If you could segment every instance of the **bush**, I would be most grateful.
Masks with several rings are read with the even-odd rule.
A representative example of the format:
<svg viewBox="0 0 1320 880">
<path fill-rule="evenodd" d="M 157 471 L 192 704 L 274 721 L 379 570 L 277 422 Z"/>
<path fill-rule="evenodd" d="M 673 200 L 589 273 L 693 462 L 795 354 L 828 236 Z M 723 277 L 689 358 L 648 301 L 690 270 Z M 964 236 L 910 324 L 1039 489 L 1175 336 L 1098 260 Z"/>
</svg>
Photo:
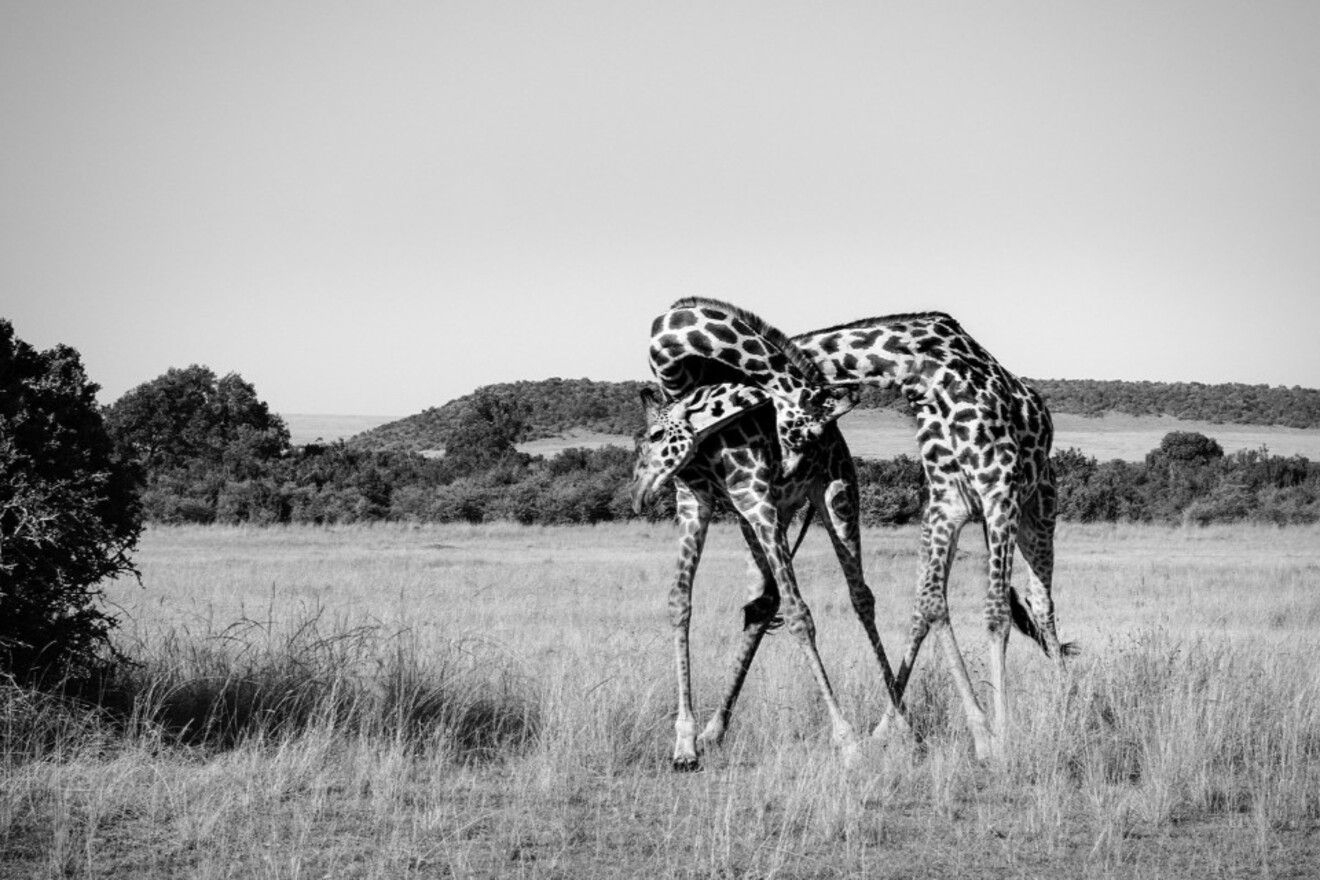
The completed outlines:
<svg viewBox="0 0 1320 880">
<path fill-rule="evenodd" d="M 0 319 L 0 669 L 25 682 L 84 676 L 100 668 L 110 656 L 108 636 L 116 621 L 97 606 L 101 580 L 135 571 L 129 556 L 141 531 L 141 511 L 137 495 L 138 470 L 119 459 L 94 398 L 99 387 L 87 380 L 77 351 L 63 345 L 41 353 L 14 336 L 11 323 Z"/>
</svg>

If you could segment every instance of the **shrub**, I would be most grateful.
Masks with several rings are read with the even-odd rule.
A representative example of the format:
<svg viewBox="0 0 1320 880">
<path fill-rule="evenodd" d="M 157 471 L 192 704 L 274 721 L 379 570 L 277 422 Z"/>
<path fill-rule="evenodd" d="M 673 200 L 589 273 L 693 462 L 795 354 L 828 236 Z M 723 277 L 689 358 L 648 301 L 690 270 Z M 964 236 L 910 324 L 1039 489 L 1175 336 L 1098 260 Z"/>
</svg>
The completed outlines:
<svg viewBox="0 0 1320 880">
<path fill-rule="evenodd" d="M 108 635 L 116 620 L 98 607 L 102 579 L 135 571 L 129 556 L 142 529 L 136 470 L 117 455 L 94 397 L 99 387 L 87 379 L 77 351 L 63 345 L 41 353 L 14 336 L 11 323 L 0 319 L 0 668 L 25 681 L 51 681 L 69 676 L 79 678 L 101 667 L 109 657 Z"/>
</svg>

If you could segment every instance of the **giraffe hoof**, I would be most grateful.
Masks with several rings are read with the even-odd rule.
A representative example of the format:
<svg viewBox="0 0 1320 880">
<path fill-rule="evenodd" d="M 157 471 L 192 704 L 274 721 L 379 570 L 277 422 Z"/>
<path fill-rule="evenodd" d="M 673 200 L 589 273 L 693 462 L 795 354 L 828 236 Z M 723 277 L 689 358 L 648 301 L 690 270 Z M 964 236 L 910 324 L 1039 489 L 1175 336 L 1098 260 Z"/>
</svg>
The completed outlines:
<svg viewBox="0 0 1320 880">
<path fill-rule="evenodd" d="M 674 758 L 672 766 L 673 772 L 679 773 L 694 772 L 700 770 L 699 760 L 695 757 L 684 757 L 682 758 Z"/>
</svg>

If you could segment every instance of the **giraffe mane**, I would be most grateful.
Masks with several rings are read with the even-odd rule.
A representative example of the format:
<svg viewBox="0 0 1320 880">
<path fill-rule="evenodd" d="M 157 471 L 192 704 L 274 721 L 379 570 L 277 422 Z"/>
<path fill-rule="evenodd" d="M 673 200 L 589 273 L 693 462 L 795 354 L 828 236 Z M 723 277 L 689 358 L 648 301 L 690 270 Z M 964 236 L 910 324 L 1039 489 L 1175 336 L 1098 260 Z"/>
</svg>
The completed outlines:
<svg viewBox="0 0 1320 880">
<path fill-rule="evenodd" d="M 928 311 L 892 314 L 857 320 L 808 331 L 794 336 L 791 340 L 796 347 L 796 340 L 803 339 L 833 332 L 844 331 L 871 326 L 882 323 L 895 323 L 919 319 L 940 320 L 946 320 L 959 327 L 958 322 L 950 314 L 940 311 Z"/>
<path fill-rule="evenodd" d="M 762 337 L 764 341 L 778 349 L 802 374 L 809 383 L 819 385 L 827 384 L 823 373 L 815 361 L 801 351 L 789 336 L 756 314 L 740 307 L 718 299 L 696 296 L 680 298 L 670 306 L 670 310 L 702 307 L 713 308 L 727 312 L 741 320 Z"/>
</svg>

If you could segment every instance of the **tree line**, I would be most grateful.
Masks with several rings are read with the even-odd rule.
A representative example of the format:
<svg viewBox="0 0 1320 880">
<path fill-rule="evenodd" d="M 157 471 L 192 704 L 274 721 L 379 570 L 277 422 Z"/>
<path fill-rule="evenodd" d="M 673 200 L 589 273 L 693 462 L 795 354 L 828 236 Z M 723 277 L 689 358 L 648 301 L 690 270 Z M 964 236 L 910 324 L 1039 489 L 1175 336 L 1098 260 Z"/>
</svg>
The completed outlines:
<svg viewBox="0 0 1320 880">
<path fill-rule="evenodd" d="M 631 435 L 643 426 L 637 398 L 644 383 L 635 381 L 614 382 L 555 378 L 545 380 L 492 384 L 447 403 L 360 434 L 348 442 L 360 449 L 434 450 L 442 447 L 475 397 L 495 400 L 521 414 L 524 424 L 523 440 L 554 436 L 573 428 L 611 434 Z M 1309 428 L 1320 427 L 1320 389 L 1259 385 L 1032 379 L 1028 381 L 1043 394 L 1052 412 L 1096 416 L 1111 412 L 1133 415 L 1167 415 L 1186 420 Z M 862 390 L 859 408 L 894 406 L 903 410 L 907 405 L 895 391 L 867 387 Z"/>
<path fill-rule="evenodd" d="M 203 366 L 170 372 L 128 393 L 107 410 L 107 424 L 117 444 L 146 471 L 141 502 L 147 520 L 165 523 L 344 523 L 391 520 L 436 522 L 506 520 L 529 524 L 595 523 L 633 518 L 628 491 L 633 452 L 624 448 L 569 449 L 551 457 L 526 455 L 515 448 L 534 431 L 518 393 L 499 393 L 531 382 L 478 390 L 446 413 L 443 456 L 428 456 L 396 446 L 370 449 L 358 441 L 290 447 L 286 428 L 239 375 L 219 377 Z M 1226 455 L 1216 442 L 1198 433 L 1172 432 L 1141 462 L 1101 462 L 1072 448 L 1054 453 L 1061 518 L 1077 521 L 1190 523 L 1254 520 L 1303 524 L 1320 520 L 1320 466 L 1304 458 L 1272 456 L 1265 449 Z M 862 520 L 867 524 L 901 525 L 919 520 L 924 499 L 923 472 L 917 459 L 901 457 L 887 461 L 857 460 Z M 672 514 L 672 500 L 666 498 L 642 515 L 660 519 Z M 576 399 L 586 388 L 624 383 L 566 383 Z"/>
</svg>

